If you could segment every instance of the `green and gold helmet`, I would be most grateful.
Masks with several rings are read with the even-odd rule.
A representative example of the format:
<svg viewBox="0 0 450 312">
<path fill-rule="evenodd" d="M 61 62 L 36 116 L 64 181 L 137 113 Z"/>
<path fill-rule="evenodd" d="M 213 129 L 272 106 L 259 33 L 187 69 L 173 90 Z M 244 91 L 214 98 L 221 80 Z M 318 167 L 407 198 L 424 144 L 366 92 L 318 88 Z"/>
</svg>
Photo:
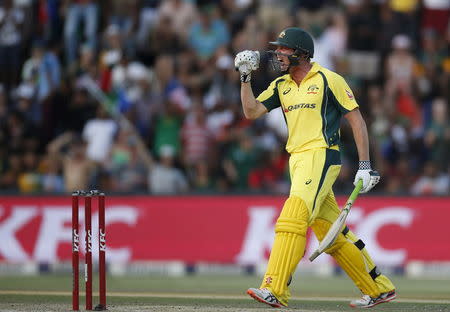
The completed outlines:
<svg viewBox="0 0 450 312">
<path fill-rule="evenodd" d="M 274 45 L 287 47 L 296 50 L 295 54 L 299 53 L 306 54 L 311 59 L 314 55 L 314 44 L 312 36 L 309 33 L 302 29 L 297 27 L 291 27 L 283 30 L 279 35 L 276 41 L 270 42 L 269 43 Z"/>
</svg>

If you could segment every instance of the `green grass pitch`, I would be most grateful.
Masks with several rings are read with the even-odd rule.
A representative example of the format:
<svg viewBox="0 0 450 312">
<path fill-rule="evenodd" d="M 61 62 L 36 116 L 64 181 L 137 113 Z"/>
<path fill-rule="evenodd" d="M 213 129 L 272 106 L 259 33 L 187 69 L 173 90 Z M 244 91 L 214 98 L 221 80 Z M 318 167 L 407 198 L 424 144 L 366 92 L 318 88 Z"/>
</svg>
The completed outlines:
<svg viewBox="0 0 450 312">
<path fill-rule="evenodd" d="M 255 301 L 245 295 L 245 289 L 259 285 L 260 278 L 255 276 L 231 276 L 219 275 L 176 277 L 146 276 L 108 277 L 107 284 L 108 311 L 175 311 L 179 312 L 192 311 L 198 312 L 213 311 L 225 312 L 238 311 L 275 311 L 280 309 L 273 309 Z M 40 276 L 0 276 L 0 311 L 71 311 L 71 275 L 42 275 Z M 351 282 L 344 276 L 325 278 L 306 276 L 294 280 L 291 288 L 293 297 L 286 311 L 356 311 L 348 306 L 348 300 L 361 296 Z M 450 280 L 407 279 L 403 277 L 392 277 L 398 289 L 398 300 L 375 307 L 371 311 L 450 311 Z M 84 296 L 80 296 L 80 308 L 84 311 Z M 80 278 L 80 295 L 84 290 L 82 278 Z M 94 279 L 94 291 L 97 291 L 98 280 Z M 94 305 L 99 300 L 94 292 Z"/>
</svg>

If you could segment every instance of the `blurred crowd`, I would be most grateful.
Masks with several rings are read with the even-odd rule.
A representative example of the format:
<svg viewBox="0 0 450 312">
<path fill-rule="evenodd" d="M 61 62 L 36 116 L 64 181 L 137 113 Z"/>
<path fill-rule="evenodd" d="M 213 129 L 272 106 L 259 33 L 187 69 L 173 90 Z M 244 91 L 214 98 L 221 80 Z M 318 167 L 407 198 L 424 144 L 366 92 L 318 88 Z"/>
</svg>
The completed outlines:
<svg viewBox="0 0 450 312">
<path fill-rule="evenodd" d="M 313 60 L 345 77 L 354 92 L 370 132 L 372 161 L 383 177 L 375 192 L 384 194 L 449 195 L 450 124 L 449 119 L 450 79 L 450 1 L 446 0 L 194 0 L 0 0 L 0 190 L 27 193 L 41 192 L 58 193 L 82 189 L 97 188 L 110 192 L 166 194 L 218 192 L 269 193 L 285 194 L 289 191 L 288 156 L 284 149 L 287 132 L 282 112 L 278 109 L 252 123 L 243 117 L 240 101 L 240 81 L 233 64 L 234 54 L 245 49 L 264 51 L 270 49 L 268 45 L 284 27 L 299 26 L 310 32 L 315 38 L 316 54 Z M 358 157 L 349 126 L 343 122 L 341 131 L 342 171 L 334 191 L 341 193 L 351 190 Z M 252 84 L 255 94 L 259 94 L 279 74 L 271 68 L 268 56 L 262 54 L 261 67 L 253 76 Z"/>
</svg>

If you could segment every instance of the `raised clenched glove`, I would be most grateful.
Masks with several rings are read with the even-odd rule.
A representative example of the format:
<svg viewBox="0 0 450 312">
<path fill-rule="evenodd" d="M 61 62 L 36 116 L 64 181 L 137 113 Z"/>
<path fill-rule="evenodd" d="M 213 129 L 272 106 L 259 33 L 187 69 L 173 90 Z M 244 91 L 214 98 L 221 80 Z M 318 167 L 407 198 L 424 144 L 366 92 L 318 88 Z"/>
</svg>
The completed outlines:
<svg viewBox="0 0 450 312">
<path fill-rule="evenodd" d="M 260 53 L 257 51 L 244 50 L 246 51 L 239 52 L 235 58 L 235 67 L 240 73 L 240 78 L 241 82 L 248 83 L 251 79 L 251 72 L 258 69 L 259 65 L 260 57 Z"/>
<path fill-rule="evenodd" d="M 357 183 L 360 180 L 362 180 L 363 184 L 362 188 L 360 192 L 362 193 L 366 193 L 372 189 L 379 181 L 380 180 L 380 176 L 378 172 L 376 170 L 372 170 L 370 161 L 360 161 L 359 164 L 359 169 L 356 174 L 353 185 L 354 183 L 355 187 Z"/>
</svg>

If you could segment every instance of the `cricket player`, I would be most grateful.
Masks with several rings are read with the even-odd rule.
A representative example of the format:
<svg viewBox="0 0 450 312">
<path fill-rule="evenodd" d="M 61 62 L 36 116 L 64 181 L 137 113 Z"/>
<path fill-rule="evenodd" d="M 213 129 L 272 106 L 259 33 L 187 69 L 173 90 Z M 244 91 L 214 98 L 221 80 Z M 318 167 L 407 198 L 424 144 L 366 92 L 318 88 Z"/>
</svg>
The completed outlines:
<svg viewBox="0 0 450 312">
<path fill-rule="evenodd" d="M 311 227 L 320 242 L 340 213 L 332 188 L 341 168 L 339 145 L 340 139 L 339 129 L 342 116 L 346 118 L 352 129 L 359 156 L 359 167 L 354 180 L 354 185 L 359 179 L 363 181 L 362 193 L 369 192 L 379 181 L 380 175 L 370 167 L 368 132 L 351 89 L 341 76 L 309 60 L 314 56 L 314 45 L 312 37 L 301 28 L 286 28 L 280 33 L 276 41 L 269 43 L 275 46 L 274 61 L 285 74 L 277 78 L 255 99 L 250 83 L 252 72 L 259 67 L 259 51 L 244 51 L 237 54 L 235 60 L 235 67 L 240 72 L 241 86 L 241 99 L 244 113 L 247 119 L 255 119 L 276 108 L 281 107 L 288 127 L 288 136 L 286 149 L 290 154 L 289 164 L 291 183 L 290 192 L 275 226 L 275 238 L 265 275 L 260 288 L 251 288 L 246 292 L 256 300 L 274 307 L 287 306 L 290 296 L 289 286 L 293 274 L 305 251 L 307 228 Z M 363 294 L 361 299 L 351 301 L 351 307 L 367 308 L 396 298 L 395 287 L 385 275 L 381 274 L 369 255 L 362 240 L 360 240 L 346 226 L 333 245 L 324 252 L 332 256 L 353 281 Z"/>
</svg>

